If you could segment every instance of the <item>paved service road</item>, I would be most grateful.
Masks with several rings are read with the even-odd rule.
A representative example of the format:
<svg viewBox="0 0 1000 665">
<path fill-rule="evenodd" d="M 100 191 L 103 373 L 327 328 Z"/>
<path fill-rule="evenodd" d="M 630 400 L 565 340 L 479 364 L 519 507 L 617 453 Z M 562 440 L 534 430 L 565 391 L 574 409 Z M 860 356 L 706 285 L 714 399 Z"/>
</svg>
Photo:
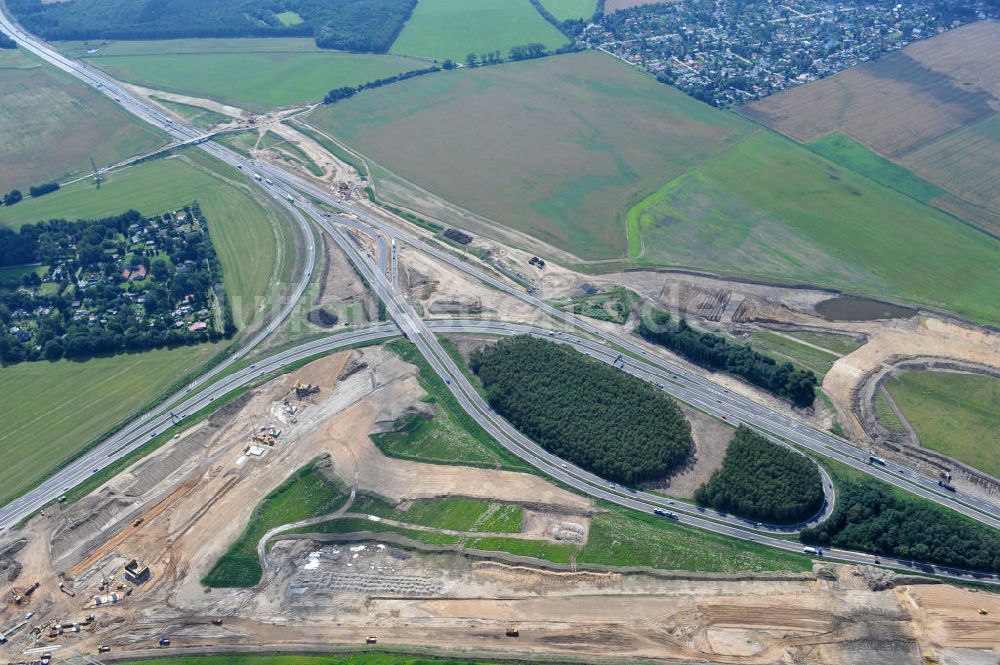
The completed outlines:
<svg viewBox="0 0 1000 665">
<path fill-rule="evenodd" d="M 902 467 L 885 468 L 868 462 L 868 455 L 849 443 L 733 393 L 700 376 L 653 354 L 650 350 L 628 338 L 609 333 L 583 319 L 561 311 L 394 226 L 279 167 L 249 161 L 131 96 L 114 78 L 64 56 L 40 40 L 21 30 L 0 12 L 0 27 L 23 47 L 98 90 L 125 109 L 180 141 L 193 144 L 221 160 L 245 171 L 273 198 L 304 210 L 343 249 L 385 304 L 388 313 L 401 332 L 415 344 L 434 370 L 442 376 L 462 407 L 502 444 L 530 456 L 532 464 L 556 478 L 592 496 L 651 513 L 660 497 L 625 491 L 589 477 L 542 450 L 493 412 L 478 394 L 439 343 L 429 323 L 422 320 L 396 288 L 395 244 L 403 242 L 543 311 L 570 327 L 600 341 L 568 340 L 591 353 L 607 355 L 623 349 L 622 369 L 655 383 L 681 399 L 734 423 L 743 422 L 771 435 L 832 458 L 997 528 L 1000 509 L 995 504 L 961 493 L 944 493 L 933 479 Z M 140 423 L 130 423 L 123 431 L 18 500 L 0 510 L 0 525 L 8 526 L 16 515 L 24 516 L 85 477 L 128 453 L 168 424 L 171 417 L 160 409 Z M 206 377 L 195 383 L 202 389 L 172 409 L 180 418 L 211 403 L 229 389 L 227 381 L 245 381 L 304 357 L 339 347 L 322 347 L 330 339 L 295 348 L 203 387 Z M 788 550 L 800 549 L 797 544 L 748 529 L 723 517 L 685 514 L 683 523 Z M 384 327 L 337 336 L 337 344 L 359 343 L 390 334 L 394 327 Z M 1000 583 L 1000 576 L 977 575 L 966 571 L 924 565 L 919 570 L 966 579 L 983 579 Z M 353 227 L 377 240 L 376 257 L 370 257 L 343 227 Z M 307 194 L 345 213 L 333 222 L 328 214 L 313 207 L 300 194 Z M 554 336 L 562 333 L 525 329 L 517 324 L 499 324 L 503 334 L 526 333 Z M 872 563 L 872 556 L 837 550 L 827 554 L 846 561 Z M 911 562 L 882 558 L 883 565 L 913 569 Z M 314 244 L 312 233 L 306 230 L 311 258 Z M 309 228 L 298 211 L 295 216 L 304 229 Z M 386 238 L 390 239 L 393 249 L 386 248 Z M 227 368 L 240 356 L 227 360 Z"/>
</svg>

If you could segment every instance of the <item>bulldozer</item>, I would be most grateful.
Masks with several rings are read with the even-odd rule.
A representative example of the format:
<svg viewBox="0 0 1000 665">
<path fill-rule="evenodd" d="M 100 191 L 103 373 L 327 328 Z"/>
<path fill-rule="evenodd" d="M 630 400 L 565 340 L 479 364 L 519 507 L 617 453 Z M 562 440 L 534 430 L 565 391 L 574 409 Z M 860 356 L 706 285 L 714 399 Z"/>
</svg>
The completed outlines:
<svg viewBox="0 0 1000 665">
<path fill-rule="evenodd" d="M 301 399 L 317 393 L 321 390 L 319 387 L 312 384 L 303 384 L 300 379 L 297 379 L 293 387 L 295 391 L 296 396 Z"/>
</svg>

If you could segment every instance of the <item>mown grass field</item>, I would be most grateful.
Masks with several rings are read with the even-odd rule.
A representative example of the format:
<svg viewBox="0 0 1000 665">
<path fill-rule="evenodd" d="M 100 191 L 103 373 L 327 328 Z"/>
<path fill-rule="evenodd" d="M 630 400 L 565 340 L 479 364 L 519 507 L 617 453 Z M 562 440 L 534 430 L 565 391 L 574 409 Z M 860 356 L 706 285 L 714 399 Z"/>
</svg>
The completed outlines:
<svg viewBox="0 0 1000 665">
<path fill-rule="evenodd" d="M 196 370 L 226 346 L 221 343 L 96 358 L 83 362 L 26 362 L 0 369 L 0 401 L 3 405 L 4 426 L 0 434 L 0 451 L 3 455 L 6 481 L 0 489 L 0 503 L 4 503 L 28 489 L 122 419 L 134 413 L 187 374 Z"/>
<path fill-rule="evenodd" d="M 716 111 L 602 53 L 586 52 L 480 69 L 466 69 L 426 76 L 363 94 L 310 114 L 310 123 L 338 137 L 381 166 L 458 205 L 588 259 L 613 259 L 625 255 L 625 213 L 634 202 L 753 132 L 753 127 L 736 116 Z"/>
<path fill-rule="evenodd" d="M 644 254 L 636 257 L 639 262 L 656 265 L 667 264 L 760 278 L 818 284 L 945 309 L 982 322 L 1000 322 L 1000 301 L 994 296 L 1000 286 L 1000 242 L 935 209 L 834 164 L 770 132 L 760 132 L 730 150 L 674 180 L 641 202 L 629 214 L 630 228 L 642 235 Z"/>
<path fill-rule="evenodd" d="M 590 19 L 595 13 L 597 6 L 596 0 L 542 0 L 542 4 L 557 20 L 562 21 L 573 19 Z"/>
<path fill-rule="evenodd" d="M 177 209 L 195 200 L 199 202 L 207 221 L 212 241 L 221 262 L 227 291 L 233 304 L 237 325 L 247 323 L 240 315 L 243 306 L 250 315 L 256 309 L 257 299 L 269 293 L 276 262 L 284 266 L 290 264 L 292 258 L 279 254 L 271 221 L 277 213 L 263 207 L 239 185 L 243 178 L 239 172 L 193 152 L 187 152 L 184 157 L 169 157 L 108 174 L 99 191 L 91 182 L 83 181 L 38 199 L 27 199 L 14 206 L 0 208 L 0 224 L 17 227 L 24 223 L 58 218 L 89 219 L 118 214 L 133 208 L 150 215 Z M 292 251 L 286 242 L 285 253 Z"/>
<path fill-rule="evenodd" d="M 209 98 L 258 113 L 273 108 L 319 102 L 330 89 L 364 82 L 423 67 L 426 63 L 408 58 L 387 55 L 355 54 L 318 49 L 312 39 L 277 38 L 273 39 L 193 39 L 123 42 L 64 42 L 59 48 L 68 55 L 79 57 L 121 79 L 144 86 L 180 94 Z"/>
<path fill-rule="evenodd" d="M 321 516 L 334 511 L 347 500 L 348 492 L 346 486 L 321 463 L 315 461 L 297 471 L 265 497 L 254 510 L 244 531 L 201 581 L 207 587 L 249 587 L 259 582 L 262 572 L 257 555 L 257 544 L 267 531 L 276 527 L 309 518 Z"/>
<path fill-rule="evenodd" d="M 64 181 L 73 176 L 85 175 L 93 171 L 89 159 L 92 155 L 99 165 L 106 166 L 166 143 L 167 136 L 134 119 L 95 91 L 19 49 L 14 51 L 0 51 L 0 146 L 0 193 L 19 188 L 26 193 L 29 186 L 53 180 Z"/>
<path fill-rule="evenodd" d="M 511 47 L 536 42 L 544 44 L 551 51 L 567 43 L 566 37 L 541 17 L 528 0 L 421 0 L 391 48 L 391 53 L 443 60 L 447 57 L 461 63 L 469 52 L 478 55 L 499 50 L 503 58 L 507 56 Z"/>
<path fill-rule="evenodd" d="M 889 400 L 885 397 L 884 388 L 876 392 L 874 403 L 875 410 L 878 422 L 883 426 L 892 432 L 902 434 L 906 432 L 906 428 L 891 406 Z"/>
<path fill-rule="evenodd" d="M 996 454 L 1000 445 L 1000 379 L 988 376 L 930 371 L 901 372 L 897 377 L 887 380 L 884 385 L 920 439 L 922 446 L 957 459 L 995 477 L 1000 477 L 1000 460 Z"/>
</svg>

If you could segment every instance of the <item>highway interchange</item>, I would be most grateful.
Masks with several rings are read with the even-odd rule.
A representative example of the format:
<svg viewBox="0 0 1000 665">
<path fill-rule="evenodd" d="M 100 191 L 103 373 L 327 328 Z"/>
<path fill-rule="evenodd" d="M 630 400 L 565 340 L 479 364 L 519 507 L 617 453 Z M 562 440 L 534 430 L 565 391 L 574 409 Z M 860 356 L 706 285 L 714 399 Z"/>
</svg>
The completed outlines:
<svg viewBox="0 0 1000 665">
<path fill-rule="evenodd" d="M 831 458 L 999 529 L 1000 507 L 962 492 L 950 493 L 937 486 L 937 480 L 902 467 L 869 464 L 869 454 L 844 441 L 756 403 L 682 367 L 662 359 L 634 341 L 606 331 L 574 315 L 562 311 L 355 206 L 297 176 L 271 164 L 254 163 L 181 124 L 132 95 L 112 77 L 66 57 L 18 27 L 0 11 L 0 28 L 25 48 L 96 89 L 129 112 L 168 133 L 179 142 L 192 143 L 217 158 L 248 173 L 273 198 L 289 210 L 301 228 L 308 247 L 303 274 L 286 305 L 236 353 L 173 396 L 19 498 L 0 509 L 0 528 L 9 528 L 103 468 L 122 458 L 174 423 L 174 413 L 183 417 L 205 408 L 234 389 L 314 355 L 402 334 L 412 341 L 469 414 L 501 444 L 547 474 L 587 495 L 648 513 L 664 509 L 681 514 L 681 522 L 707 530 L 795 552 L 802 546 L 779 537 L 781 530 L 698 509 L 651 494 L 634 492 L 608 483 L 549 454 L 493 412 L 437 340 L 441 332 L 472 332 L 501 335 L 534 334 L 563 342 L 659 386 L 674 397 L 734 424 L 743 422 L 771 436 Z M 241 360 L 289 315 L 313 275 L 315 236 L 306 216 L 333 239 L 360 271 L 394 323 L 324 338 L 274 355 L 208 383 Z M 397 288 L 397 243 L 404 243 L 535 307 L 567 326 L 566 332 L 496 321 L 424 321 Z M 960 578 L 1000 583 L 1000 575 L 990 575 L 881 557 L 882 565 Z M 351 227 L 376 239 L 376 260 L 369 256 L 345 227 Z M 871 555 L 829 549 L 826 556 L 854 563 L 874 563 Z M 309 203 L 309 197 L 347 215 L 335 217 Z"/>
</svg>

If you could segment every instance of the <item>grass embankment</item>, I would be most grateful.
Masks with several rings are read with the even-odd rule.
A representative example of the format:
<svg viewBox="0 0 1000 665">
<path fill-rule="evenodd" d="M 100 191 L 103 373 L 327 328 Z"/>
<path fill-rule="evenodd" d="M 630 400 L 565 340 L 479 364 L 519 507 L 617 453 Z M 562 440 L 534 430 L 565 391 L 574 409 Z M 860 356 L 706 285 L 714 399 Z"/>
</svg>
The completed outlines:
<svg viewBox="0 0 1000 665">
<path fill-rule="evenodd" d="M 339 519 L 300 529 L 296 533 L 348 534 L 365 531 L 396 534 L 427 545 L 461 545 L 465 548 L 531 557 L 555 563 L 588 563 L 605 566 L 645 566 L 658 569 L 721 572 L 760 571 L 804 571 L 809 569 L 809 561 L 805 557 L 755 544 L 742 542 L 654 516 L 601 503 L 609 511 L 592 517 L 588 542 L 582 545 L 529 538 L 496 536 L 470 537 L 411 529 L 362 518 Z M 520 532 L 520 507 L 463 499 L 434 499 L 416 501 L 406 512 L 399 512 L 383 498 L 369 496 L 356 501 L 351 510 L 411 524 L 463 532 Z"/>
<path fill-rule="evenodd" d="M 499 50 L 505 59 L 512 47 L 536 42 L 544 44 L 548 50 L 555 50 L 567 42 L 566 37 L 544 19 L 528 0 L 481 0 L 471 3 L 466 0 L 421 0 L 391 48 L 391 53 L 443 60 L 447 57 L 462 63 L 470 52 L 479 55 Z"/>
<path fill-rule="evenodd" d="M 100 49 L 90 54 L 91 43 L 68 42 L 61 45 L 61 50 L 74 57 L 80 57 L 120 79 L 148 87 L 184 95 L 208 98 L 258 113 L 273 108 L 320 102 L 330 89 L 358 84 L 427 66 L 423 61 L 397 56 L 346 53 L 316 48 L 314 40 L 305 38 L 273 38 L 269 39 L 186 39 L 159 41 L 102 42 Z"/>
<path fill-rule="evenodd" d="M 121 665 L 501 665 L 495 662 L 413 657 L 403 655 L 384 653 L 367 653 L 363 654 L 310 656 L 306 655 L 271 655 L 253 654 L 169 657 L 131 661 L 121 661 Z"/>
<path fill-rule="evenodd" d="M 972 228 L 934 208 L 830 162 L 784 138 L 762 130 L 730 150 L 674 180 L 638 204 L 629 214 L 630 226 L 642 235 L 647 253 L 640 258 L 642 263 L 675 265 L 774 280 L 812 283 L 944 309 L 984 322 L 1000 322 L 1000 302 L 993 296 L 1000 287 L 1000 241 Z"/>
<path fill-rule="evenodd" d="M 903 372 L 883 384 L 917 434 L 923 446 L 954 458 L 995 477 L 1000 477 L 1000 459 L 997 454 L 1000 441 L 1000 379 L 990 376 L 930 371 Z"/>
<path fill-rule="evenodd" d="M 835 354 L 825 352 L 787 338 L 781 335 L 767 332 L 753 332 L 751 336 L 751 346 L 756 350 L 774 357 L 780 361 L 790 361 L 796 366 L 811 370 L 815 373 L 821 382 L 826 373 L 838 358 Z"/>
<path fill-rule="evenodd" d="M 430 463 L 457 464 L 518 471 L 531 472 L 533 468 L 503 448 L 462 409 L 443 381 L 411 343 L 404 340 L 395 340 L 386 346 L 403 359 L 417 366 L 420 385 L 428 394 L 423 400 L 434 405 L 434 417 L 430 419 L 416 414 L 404 416 L 397 422 L 395 431 L 373 435 L 372 439 L 383 453 L 392 457 Z"/>
<path fill-rule="evenodd" d="M 560 309 L 599 320 L 622 324 L 628 319 L 634 305 L 638 304 L 641 299 L 637 294 L 623 287 L 616 287 L 610 291 L 571 297 L 566 301 L 557 303 Z"/>
<path fill-rule="evenodd" d="M 703 104 L 602 53 L 584 52 L 492 67 L 461 70 L 421 77 L 366 93 L 311 113 L 309 122 L 352 146 L 372 162 L 373 177 L 380 182 L 392 177 L 380 175 L 377 165 L 457 205 L 546 241 L 586 259 L 614 259 L 626 254 L 624 212 L 642 197 L 754 131 L 753 127 L 735 115 L 714 112 Z M 407 201 L 403 206 L 435 219 L 438 215 L 430 204 Z M 395 203 L 394 185 L 379 187 L 379 196 Z M 484 109 L 503 121 L 484 121 Z"/>
<path fill-rule="evenodd" d="M 847 335 L 831 333 L 800 331 L 789 331 L 784 334 L 817 346 L 839 355 L 848 355 L 866 343 Z"/>
<path fill-rule="evenodd" d="M 230 116 L 200 107 L 174 102 L 155 97 L 154 98 L 158 103 L 169 109 L 188 121 L 191 125 L 204 130 L 211 129 L 217 125 L 231 122 L 234 120 Z"/>
<path fill-rule="evenodd" d="M 119 422 L 138 412 L 142 408 L 164 394 L 177 380 L 198 369 L 224 347 L 225 342 L 95 358 L 82 362 L 63 360 L 56 363 L 42 362 L 26 362 L 0 369 L 0 401 L 4 406 L 4 426 L 0 434 L 0 449 L 3 453 L 6 482 L 0 490 L 0 503 L 5 503 L 33 486 Z"/>
<path fill-rule="evenodd" d="M 446 498 L 408 502 L 404 511 L 400 509 L 380 497 L 365 496 L 355 501 L 350 512 L 364 513 L 411 524 L 447 530 L 492 533 L 520 533 L 522 525 L 523 508 L 517 505 L 493 503 L 481 500 L 461 498 Z"/>
<path fill-rule="evenodd" d="M 166 135 L 146 125 L 120 109 L 96 91 L 20 49 L 0 52 L 0 152 L 0 193 L 19 187 L 27 196 L 28 187 L 52 180 L 64 181 L 74 176 L 83 176 L 92 172 L 90 156 L 102 167 L 152 149 L 167 142 Z"/>
<path fill-rule="evenodd" d="M 329 465 L 314 461 L 296 472 L 264 498 L 254 510 L 244 531 L 202 580 L 203 585 L 211 587 L 249 587 L 259 582 L 263 573 L 257 555 L 257 544 L 268 530 L 283 525 L 333 512 L 344 503 L 348 493 L 347 489 L 340 480 L 327 471 Z"/>
<path fill-rule="evenodd" d="M 885 389 L 881 389 L 876 392 L 874 403 L 877 418 L 878 422 L 892 432 L 902 434 L 907 431 L 905 426 L 891 406 L 883 391 Z"/>
</svg>

